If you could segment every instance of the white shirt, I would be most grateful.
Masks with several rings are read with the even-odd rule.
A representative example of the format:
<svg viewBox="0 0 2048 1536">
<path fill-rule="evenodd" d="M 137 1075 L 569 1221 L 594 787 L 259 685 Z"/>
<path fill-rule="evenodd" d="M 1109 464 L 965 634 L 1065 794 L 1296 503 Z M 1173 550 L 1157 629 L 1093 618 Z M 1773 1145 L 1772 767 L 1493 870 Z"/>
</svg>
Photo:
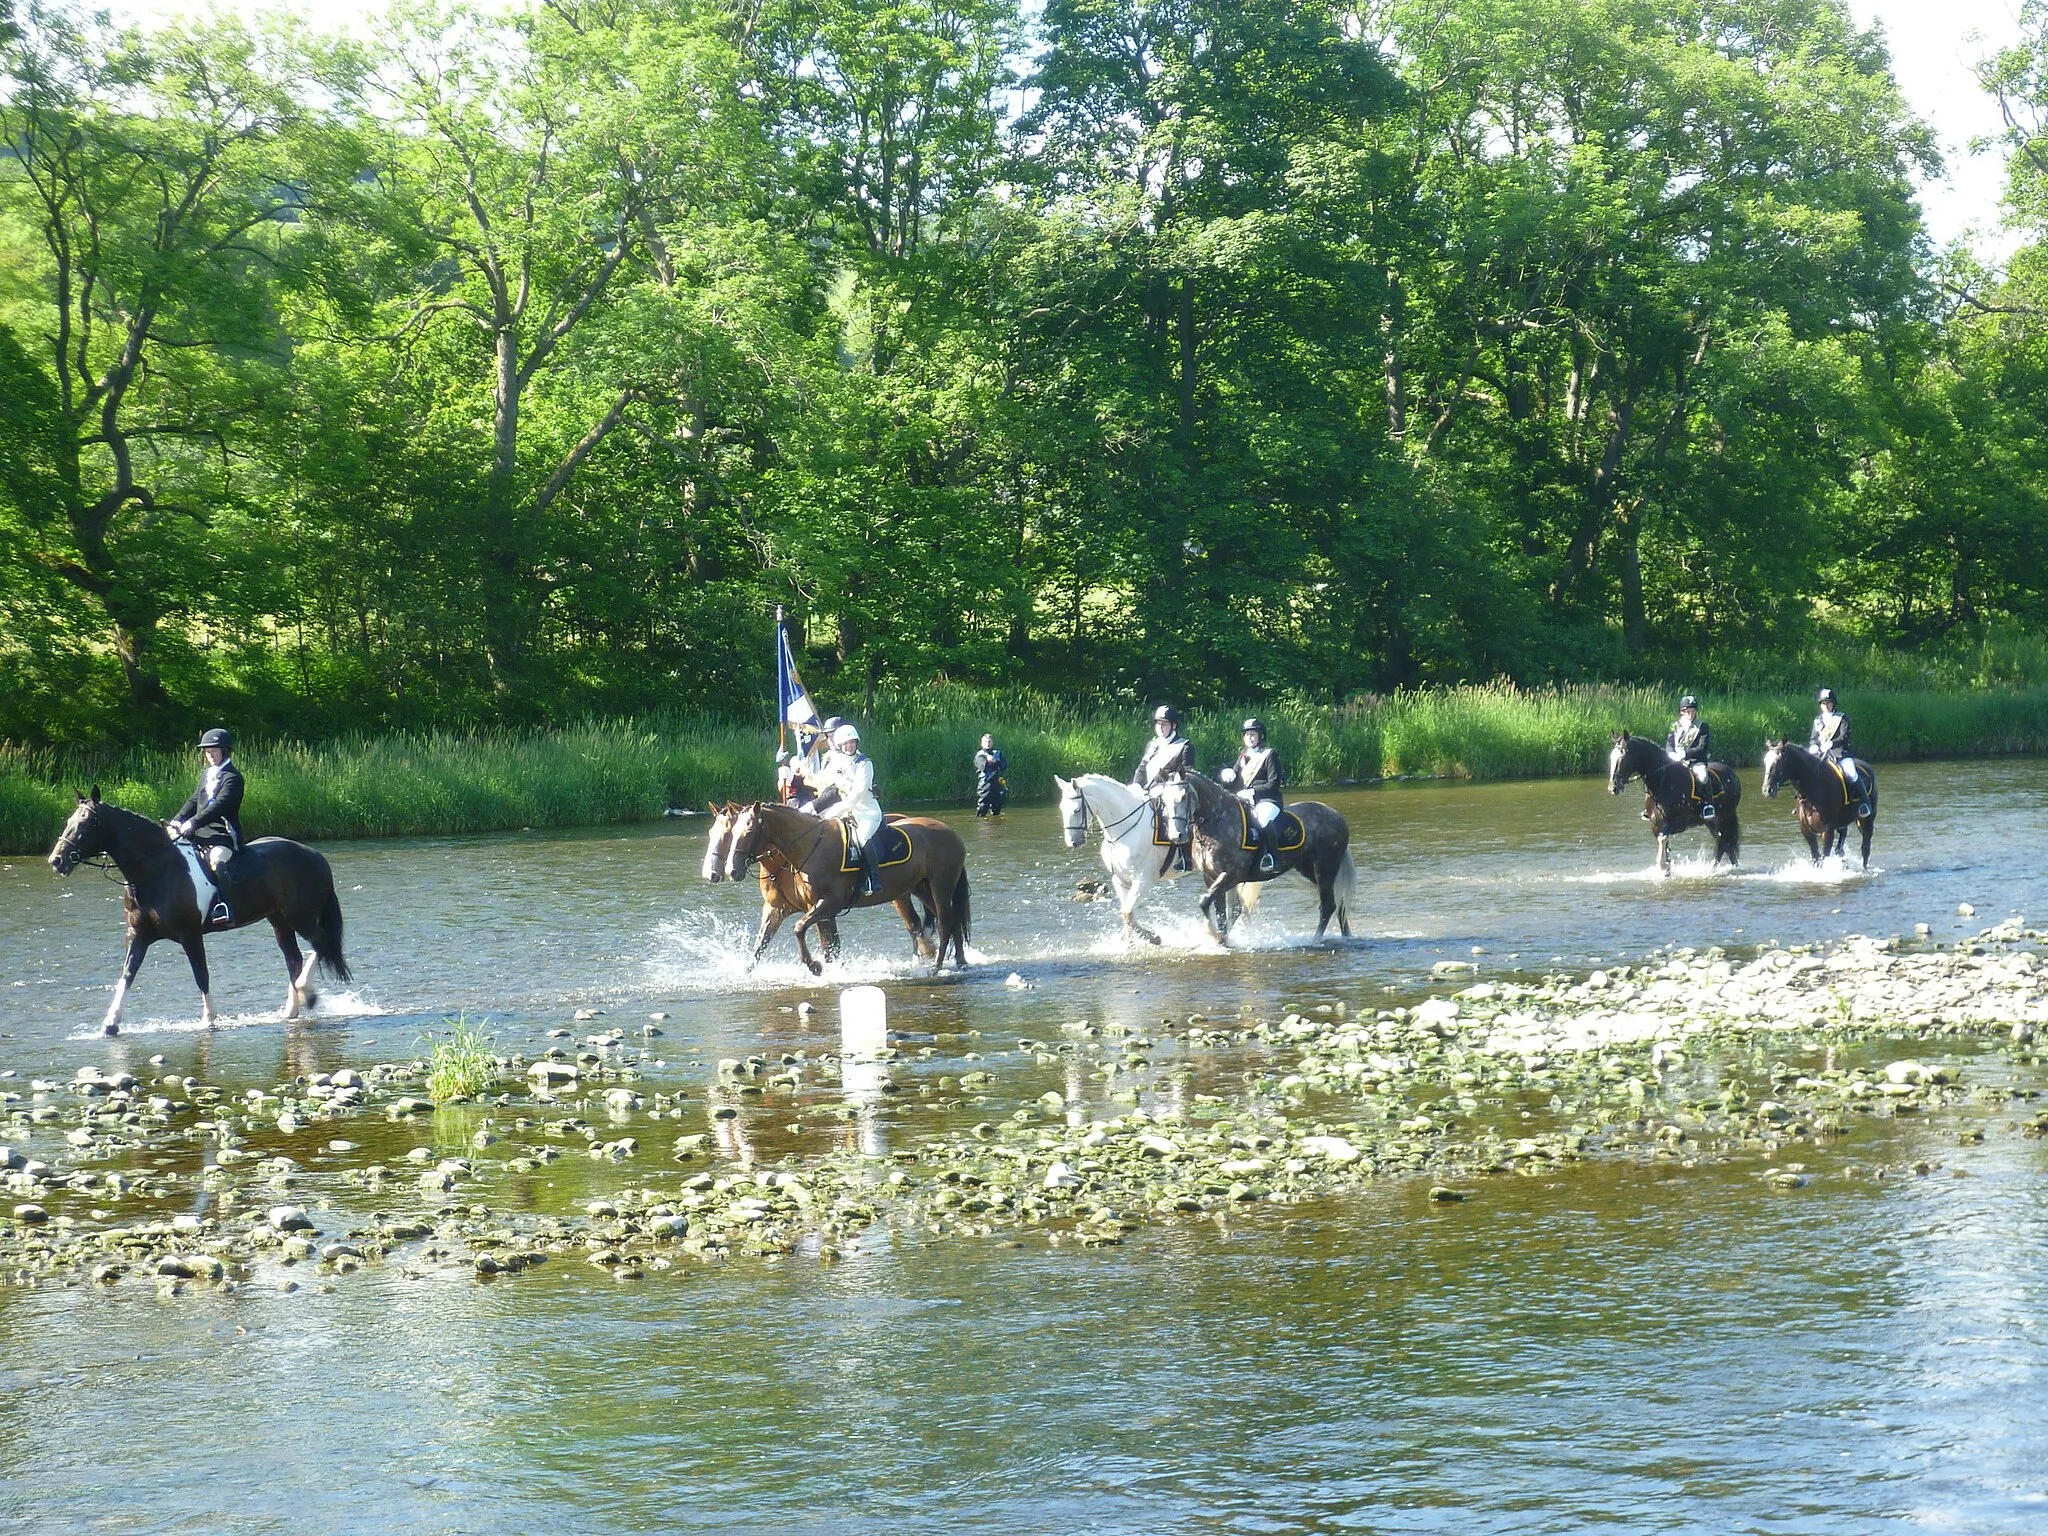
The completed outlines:
<svg viewBox="0 0 2048 1536">
<path fill-rule="evenodd" d="M 817 783 L 819 790 L 830 788 L 838 790 L 838 799 L 826 813 L 836 817 L 850 817 L 855 821 L 857 835 L 862 842 L 869 841 L 883 825 L 883 812 L 875 793 L 873 763 L 862 754 L 835 751 L 826 760 Z"/>
</svg>

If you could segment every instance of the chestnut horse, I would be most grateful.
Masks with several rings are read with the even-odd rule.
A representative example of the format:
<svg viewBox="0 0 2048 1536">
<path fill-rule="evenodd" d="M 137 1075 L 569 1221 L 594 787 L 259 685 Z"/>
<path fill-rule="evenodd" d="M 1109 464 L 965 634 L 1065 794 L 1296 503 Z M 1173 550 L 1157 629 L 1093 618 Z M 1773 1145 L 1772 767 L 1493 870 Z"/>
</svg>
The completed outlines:
<svg viewBox="0 0 2048 1536">
<path fill-rule="evenodd" d="M 1795 819 L 1816 865 L 1831 854 L 1846 857 L 1846 839 L 1851 823 L 1861 828 L 1861 867 L 1868 868 L 1878 798 L 1876 778 L 1868 763 L 1854 759 L 1860 792 L 1853 790 L 1839 767 L 1819 754 L 1787 741 L 1766 741 L 1764 793 L 1774 797 L 1781 784 L 1789 780 L 1795 788 Z M 1859 801 L 1870 808 L 1867 816 L 1857 815 Z"/>
<path fill-rule="evenodd" d="M 832 924 L 843 910 L 860 906 L 896 905 L 921 953 L 926 924 L 919 922 L 909 900 L 915 894 L 925 902 L 935 934 L 934 969 L 942 969 L 950 945 L 957 964 L 964 968 L 971 913 L 964 843 L 944 822 L 922 817 L 891 818 L 873 842 L 881 890 L 871 895 L 861 891 L 862 875 L 848 846 L 843 823 L 775 803 L 757 802 L 738 808 L 732 819 L 725 874 L 736 880 L 752 862 L 778 859 L 788 874 L 774 868 L 763 884 L 763 925 L 754 954 L 759 956 L 787 912 L 801 911 L 794 930 L 805 966 L 815 975 L 823 970 L 804 942 L 811 927 Z M 827 960 L 835 949 L 826 930 Z"/>
<path fill-rule="evenodd" d="M 749 960 L 750 965 L 759 959 L 788 913 L 804 911 L 808 904 L 797 886 L 794 869 L 781 854 L 772 849 L 762 849 L 754 861 L 762 900 L 760 927 Z M 702 872 L 703 878 L 714 884 L 729 879 L 737 883 L 744 871 L 731 865 L 733 827 L 744 807 L 732 801 L 722 806 L 707 806 L 711 820 Z M 931 956 L 936 916 L 928 887 L 922 887 L 913 895 L 924 906 L 921 916 L 911 894 L 898 899 L 893 905 L 911 937 L 915 957 Z M 839 940 L 836 920 L 825 920 L 816 925 L 828 960 L 836 957 Z"/>
</svg>

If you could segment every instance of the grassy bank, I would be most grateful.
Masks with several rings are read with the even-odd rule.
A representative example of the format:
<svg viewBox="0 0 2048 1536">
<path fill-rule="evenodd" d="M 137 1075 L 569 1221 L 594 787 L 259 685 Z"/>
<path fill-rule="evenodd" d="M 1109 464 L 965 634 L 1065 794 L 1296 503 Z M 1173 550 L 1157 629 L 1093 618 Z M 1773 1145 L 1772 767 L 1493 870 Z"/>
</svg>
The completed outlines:
<svg viewBox="0 0 2048 1536">
<path fill-rule="evenodd" d="M 539 734 L 390 736 L 310 745 L 253 743 L 237 752 L 252 784 L 243 819 L 248 829 L 318 840 L 631 822 L 659 817 L 665 807 L 767 792 L 774 741 L 772 729 L 716 720 L 668 719 L 634 723 L 588 723 Z M 1595 687 L 1525 690 L 1499 684 L 1361 698 L 1335 708 L 1284 697 L 1259 706 L 1295 784 L 1422 776 L 1487 779 L 1573 775 L 1602 770 L 1616 728 L 1661 737 L 1672 715 L 1673 693 L 1663 688 Z M 1053 773 L 1129 772 L 1147 731 L 1143 710 L 1067 704 L 1039 696 L 936 686 L 880 699 L 867 738 L 888 802 L 960 802 L 971 796 L 971 757 L 980 731 L 992 730 L 1008 757 L 1011 792 L 1019 802 L 1047 799 Z M 2048 685 L 1969 691 L 1926 689 L 1843 690 L 1860 752 L 1876 760 L 2048 751 Z M 0 849 L 16 854 L 46 851 L 72 804 L 72 788 L 96 780 L 109 800 L 162 817 L 174 811 L 192 786 L 197 753 L 138 752 L 100 762 L 0 747 Z M 1813 710 L 1805 693 L 1741 690 L 1701 695 L 1720 756 L 1753 764 L 1767 735 L 1804 735 Z M 1196 714 L 1190 722 L 1204 764 L 1234 752 L 1240 711 Z"/>
</svg>

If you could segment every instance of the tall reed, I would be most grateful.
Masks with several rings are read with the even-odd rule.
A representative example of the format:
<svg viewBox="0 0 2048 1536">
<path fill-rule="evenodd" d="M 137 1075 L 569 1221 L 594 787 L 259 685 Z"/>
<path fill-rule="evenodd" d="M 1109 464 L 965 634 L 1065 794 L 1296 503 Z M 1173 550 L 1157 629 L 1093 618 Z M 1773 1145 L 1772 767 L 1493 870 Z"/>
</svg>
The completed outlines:
<svg viewBox="0 0 2048 1536">
<path fill-rule="evenodd" d="M 245 828 L 317 841 L 374 836 L 453 834 L 649 820 L 674 807 L 768 793 L 775 739 L 772 726 L 689 716 L 631 722 L 583 722 L 547 732 L 396 735 L 307 743 L 251 743 L 236 752 L 250 781 Z M 1295 785 L 1424 776 L 1488 779 L 1579 774 L 1601 769 L 1617 728 L 1661 738 L 1673 714 L 1673 690 L 1644 686 L 1572 686 L 1533 690 L 1500 683 L 1362 697 L 1335 707 L 1283 696 L 1257 706 Z M 1150 729 L 1144 709 L 1066 702 L 1031 693 L 939 684 L 883 693 L 864 733 L 888 804 L 959 803 L 972 798 L 972 756 L 980 733 L 991 731 L 1006 754 L 1011 795 L 1021 803 L 1049 798 L 1054 773 L 1129 773 Z M 2048 751 L 2048 685 L 1959 691 L 1932 688 L 1841 690 L 1861 754 L 1876 759 Z M 19 855 L 48 849 L 72 804 L 72 792 L 96 781 L 107 799 L 161 818 L 178 808 L 197 775 L 197 754 L 141 750 L 99 760 L 0 745 L 0 850 Z M 1804 736 L 1813 708 L 1803 691 L 1733 690 L 1700 694 L 1719 757 L 1752 764 L 1768 735 Z M 1235 755 L 1242 710 L 1194 712 L 1188 721 L 1204 766 Z"/>
</svg>

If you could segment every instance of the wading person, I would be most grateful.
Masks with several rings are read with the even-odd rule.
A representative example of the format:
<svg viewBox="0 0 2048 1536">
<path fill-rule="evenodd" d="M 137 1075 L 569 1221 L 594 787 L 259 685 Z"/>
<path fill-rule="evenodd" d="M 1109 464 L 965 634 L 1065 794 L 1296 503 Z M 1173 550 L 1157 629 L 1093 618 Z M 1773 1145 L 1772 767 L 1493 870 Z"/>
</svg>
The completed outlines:
<svg viewBox="0 0 2048 1536">
<path fill-rule="evenodd" d="M 1275 752 L 1266 742 L 1263 721 L 1251 717 L 1242 723 L 1242 749 L 1234 767 L 1225 770 L 1225 784 L 1234 785 L 1236 796 L 1247 804 L 1260 851 L 1258 868 L 1261 873 L 1272 873 L 1278 868 L 1272 829 L 1283 808 L 1284 773 Z"/>
<path fill-rule="evenodd" d="M 1148 743 L 1134 774 L 1133 786 L 1149 795 L 1167 780 L 1182 772 L 1194 769 L 1195 760 L 1191 742 L 1180 730 L 1180 718 L 1172 705 L 1162 704 L 1156 708 L 1153 718 L 1153 739 Z M 1183 843 L 1175 847 L 1174 864 L 1183 872 L 1191 868 L 1187 846 Z"/>
<path fill-rule="evenodd" d="M 974 766 L 977 777 L 976 800 L 977 818 L 1001 816 L 1007 790 L 1005 776 L 1006 764 L 1003 754 L 996 748 L 992 734 L 983 733 L 974 757 Z"/>
<path fill-rule="evenodd" d="M 1665 746 L 1672 760 L 1688 767 L 1695 782 L 1702 821 L 1712 821 L 1716 813 L 1714 804 L 1708 797 L 1712 785 L 1707 765 L 1711 753 L 1709 728 L 1698 714 L 1696 698 L 1687 694 L 1679 702 L 1678 717 L 1671 727 Z M 1649 819 L 1647 808 L 1643 818 Z"/>
<path fill-rule="evenodd" d="M 244 778 L 231 759 L 232 741 L 229 731 L 218 727 L 205 730 L 198 742 L 205 765 L 193 793 L 165 827 L 174 839 L 189 840 L 199 851 L 215 882 L 217 898 L 206 918 L 207 927 L 232 927 L 233 920 L 229 897 L 231 882 L 229 864 L 242 843 L 239 813 L 244 794 Z"/>
<path fill-rule="evenodd" d="M 1868 791 L 1864 785 L 1851 752 L 1851 731 L 1849 718 L 1839 710 L 1832 688 L 1822 687 L 1817 694 L 1818 713 L 1811 727 L 1809 748 L 1840 771 L 1850 793 L 1859 797 L 1856 814 L 1860 818 L 1871 814 Z"/>
<path fill-rule="evenodd" d="M 830 751 L 818 785 L 817 813 L 834 813 L 848 826 L 848 840 L 862 869 L 864 894 L 879 894 L 880 879 L 868 844 L 883 825 L 883 812 L 876 795 L 873 763 L 860 750 L 860 735 L 853 725 L 842 723 L 833 732 Z"/>
</svg>

